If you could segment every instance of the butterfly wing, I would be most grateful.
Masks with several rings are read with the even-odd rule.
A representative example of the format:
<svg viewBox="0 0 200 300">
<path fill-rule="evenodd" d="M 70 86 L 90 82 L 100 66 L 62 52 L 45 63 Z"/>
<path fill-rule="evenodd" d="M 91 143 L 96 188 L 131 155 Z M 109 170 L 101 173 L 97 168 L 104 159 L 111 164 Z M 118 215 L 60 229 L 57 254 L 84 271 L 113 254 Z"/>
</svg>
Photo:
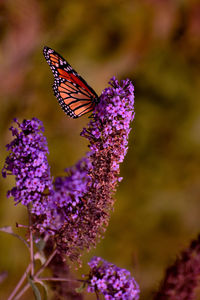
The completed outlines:
<svg viewBox="0 0 200 300">
<path fill-rule="evenodd" d="M 95 106 L 99 101 L 99 98 L 95 92 L 85 81 L 70 65 L 66 60 L 52 49 L 48 47 L 44 47 L 43 51 L 45 58 L 51 69 L 55 78 L 53 86 L 54 93 L 59 103 L 66 114 L 73 118 L 77 118 L 93 110 Z"/>
</svg>

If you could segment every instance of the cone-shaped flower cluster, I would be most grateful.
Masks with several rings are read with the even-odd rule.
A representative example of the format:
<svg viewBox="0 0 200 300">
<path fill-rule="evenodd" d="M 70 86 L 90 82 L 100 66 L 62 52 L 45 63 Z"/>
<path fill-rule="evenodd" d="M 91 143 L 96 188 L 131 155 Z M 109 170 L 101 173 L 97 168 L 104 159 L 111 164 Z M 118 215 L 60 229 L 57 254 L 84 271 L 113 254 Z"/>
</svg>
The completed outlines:
<svg viewBox="0 0 200 300">
<path fill-rule="evenodd" d="M 25 120 L 20 124 L 15 118 L 14 122 L 18 125 L 18 128 L 11 127 L 10 130 L 14 138 L 12 142 L 6 146 L 10 153 L 6 160 L 2 173 L 3 177 L 5 177 L 10 174 L 14 175 L 16 180 L 16 186 L 11 189 L 8 193 L 8 197 L 13 195 L 16 204 L 21 203 L 26 206 L 30 204 L 32 213 L 38 215 L 45 214 L 52 192 L 53 187 L 52 183 L 52 179 L 50 175 L 50 168 L 48 164 L 46 155 L 48 154 L 47 142 L 42 133 L 44 130 L 42 122 L 35 118 L 31 120 Z"/>
<path fill-rule="evenodd" d="M 121 299 L 128 300 L 135 300 L 139 299 L 139 295 L 140 291 L 137 283 L 131 275 L 129 271 L 120 268 L 106 261 L 99 257 L 95 257 L 88 263 L 90 267 L 90 272 L 87 280 L 86 281 L 88 285 L 88 292 L 94 292 L 103 294 L 106 300 L 112 300 L 116 299 L 121 300 Z"/>
<path fill-rule="evenodd" d="M 87 128 L 82 131 L 81 135 L 89 140 L 89 144 L 90 152 L 87 157 L 88 161 L 85 165 L 85 170 L 87 170 L 87 190 L 81 197 L 81 206 L 78 214 L 77 211 L 75 220 L 67 219 L 63 220 L 63 225 L 58 237 L 57 242 L 60 248 L 66 252 L 73 250 L 74 259 L 79 255 L 80 249 L 93 247 L 99 237 L 101 237 L 108 223 L 110 211 L 112 209 L 114 201 L 112 197 L 118 183 L 121 179 L 119 176 L 119 163 L 122 162 L 127 151 L 128 137 L 130 130 L 130 123 L 133 119 L 134 115 L 134 88 L 132 84 L 129 80 L 125 80 L 120 83 L 114 79 L 111 82 L 111 87 L 105 89 L 101 95 L 99 104 L 96 107 L 92 118 Z M 65 186 L 65 193 L 68 193 L 68 186 Z M 70 248 L 66 249 L 70 243 Z M 62 194 L 64 191 L 62 187 Z"/>
<path fill-rule="evenodd" d="M 123 80 L 120 85 L 117 80 L 113 78 L 110 83 L 111 83 L 112 87 L 106 88 L 103 92 L 100 98 L 100 102 L 95 109 L 93 118 L 90 122 L 87 129 L 86 128 L 82 131 L 81 135 L 87 138 L 90 143 L 89 147 L 91 150 L 90 160 L 92 164 L 93 168 L 90 169 L 89 174 L 91 178 L 91 184 L 88 189 L 88 195 L 87 193 L 88 202 L 95 202 L 97 208 L 98 207 L 106 213 L 111 207 L 113 203 L 112 195 L 116 188 L 117 183 L 123 178 L 118 178 L 119 172 L 119 165 L 123 160 L 127 152 L 128 136 L 130 132 L 130 123 L 134 117 L 134 88 L 132 84 L 129 80 Z"/>
</svg>

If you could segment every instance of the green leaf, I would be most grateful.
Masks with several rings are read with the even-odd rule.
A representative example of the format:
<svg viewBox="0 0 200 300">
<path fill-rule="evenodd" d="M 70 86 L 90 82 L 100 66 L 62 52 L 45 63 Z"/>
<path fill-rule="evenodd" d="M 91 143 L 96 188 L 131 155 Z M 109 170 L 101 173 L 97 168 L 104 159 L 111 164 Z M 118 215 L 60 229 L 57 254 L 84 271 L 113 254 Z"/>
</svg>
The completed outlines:
<svg viewBox="0 0 200 300">
<path fill-rule="evenodd" d="M 40 292 L 38 288 L 34 282 L 30 277 L 28 277 L 28 281 L 30 285 L 31 286 L 36 300 L 41 300 L 41 297 Z"/>
<path fill-rule="evenodd" d="M 44 293 L 44 300 L 48 300 L 48 289 L 46 284 L 42 281 L 41 282 L 38 278 L 37 282 L 43 287 Z"/>
<path fill-rule="evenodd" d="M 35 261 L 36 260 L 40 260 L 41 264 L 44 264 L 46 260 L 45 256 L 43 252 L 41 253 L 37 252 L 34 256 Z"/>
<path fill-rule="evenodd" d="M 84 284 L 80 284 L 82 285 L 74 290 L 78 293 L 82 293 L 82 291 L 83 291 L 85 287 L 85 283 L 82 283 Z"/>
<path fill-rule="evenodd" d="M 13 234 L 13 231 L 11 226 L 4 226 L 6 227 L 2 227 L 1 226 L 0 231 L 5 232 L 11 234 Z"/>
<path fill-rule="evenodd" d="M 37 243 L 35 243 L 37 248 L 38 248 L 39 251 L 42 251 L 44 248 L 46 244 L 45 240 L 44 239 L 40 239 Z"/>
<path fill-rule="evenodd" d="M 4 226 L 6 227 L 1 227 L 0 230 L 1 231 L 9 234 L 17 238 L 23 242 L 27 247 L 29 250 L 29 246 L 28 244 L 22 237 L 15 233 L 13 231 L 11 226 Z"/>
</svg>

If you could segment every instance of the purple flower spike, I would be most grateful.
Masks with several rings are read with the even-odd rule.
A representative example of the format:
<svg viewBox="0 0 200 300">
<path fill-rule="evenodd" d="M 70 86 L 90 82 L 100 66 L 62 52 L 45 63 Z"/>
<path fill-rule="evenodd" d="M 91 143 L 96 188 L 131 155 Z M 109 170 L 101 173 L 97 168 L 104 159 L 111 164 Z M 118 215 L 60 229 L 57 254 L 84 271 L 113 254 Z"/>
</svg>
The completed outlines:
<svg viewBox="0 0 200 300">
<path fill-rule="evenodd" d="M 102 237 L 109 220 L 110 212 L 113 207 L 114 200 L 112 197 L 116 189 L 118 182 L 123 179 L 119 175 L 119 165 L 123 160 L 127 151 L 128 137 L 130 130 L 130 123 L 134 117 L 134 88 L 130 80 L 125 80 L 119 83 L 114 77 L 111 81 L 111 87 L 105 89 L 102 93 L 99 104 L 96 107 L 91 120 L 88 125 L 88 129 L 84 128 L 81 135 L 89 140 L 89 147 L 91 151 L 88 155 L 80 176 L 80 170 L 74 172 L 73 177 L 59 178 L 56 182 L 56 191 L 57 202 L 61 206 L 62 199 L 66 198 L 65 213 L 60 210 L 61 219 L 63 223 L 62 227 L 57 236 L 57 245 L 74 260 L 78 258 L 81 250 L 90 248 L 94 246 L 99 238 Z M 72 205 L 71 205 L 74 196 L 76 201 L 81 201 Z M 73 193 L 70 186 L 75 186 Z M 76 172 L 79 179 L 76 180 Z"/>
<path fill-rule="evenodd" d="M 36 215 L 40 215 L 45 212 L 49 201 L 49 196 L 52 190 L 52 179 L 50 176 L 50 168 L 48 164 L 46 156 L 48 153 L 47 142 L 42 133 L 44 129 L 41 121 L 35 118 L 31 120 L 24 120 L 21 124 L 15 118 L 14 121 L 18 126 L 18 128 L 11 127 L 10 130 L 14 138 L 12 142 L 6 146 L 8 151 L 10 151 L 9 155 L 6 159 L 2 172 L 3 178 L 10 174 L 15 175 L 16 182 L 16 186 L 11 189 L 8 193 L 8 197 L 13 196 L 16 203 L 17 204 L 21 202 L 24 206 L 31 205 L 31 212 Z"/>
<path fill-rule="evenodd" d="M 129 79 L 121 81 L 120 83 L 114 78 L 110 81 L 111 87 L 105 89 L 102 93 L 99 104 L 96 106 L 92 120 L 89 122 L 88 129 L 84 128 L 81 135 L 87 138 L 90 143 L 89 147 L 91 151 L 90 160 L 92 167 L 87 174 L 91 178 L 91 182 L 88 187 L 88 191 L 84 197 L 87 201 L 87 205 L 92 208 L 93 213 L 90 217 L 95 225 L 94 229 L 97 233 L 102 225 L 107 225 L 109 218 L 109 212 L 112 208 L 114 200 L 113 200 L 112 196 L 116 189 L 117 185 L 122 179 L 119 175 L 119 165 L 124 159 L 127 152 L 128 136 L 130 132 L 130 123 L 134 117 L 134 87 Z"/>
<path fill-rule="evenodd" d="M 84 128 L 81 135 L 87 138 L 90 143 L 89 147 L 91 150 L 91 160 L 93 167 L 90 176 L 96 179 L 91 183 L 95 187 L 101 187 L 105 192 L 105 184 L 108 191 L 106 199 L 110 198 L 111 193 L 116 190 L 115 189 L 117 182 L 123 179 L 118 177 L 119 173 L 119 165 L 123 160 L 127 152 L 128 136 L 131 130 L 130 123 L 134 117 L 134 87 L 129 79 L 121 81 L 120 85 L 114 77 L 110 83 L 112 87 L 106 88 L 102 93 L 99 104 L 96 106 L 93 119 L 89 122 L 88 129 Z M 104 198 L 101 202 L 105 203 Z M 111 199 L 108 204 L 113 202 Z M 94 194 L 94 190 L 92 190 L 93 196 Z"/>
<path fill-rule="evenodd" d="M 135 300 L 139 299 L 139 295 L 140 291 L 137 283 L 131 275 L 129 271 L 120 268 L 106 261 L 99 257 L 93 257 L 91 261 L 88 263 L 90 267 L 90 272 L 88 278 L 86 281 L 88 285 L 88 292 L 94 292 L 103 294 L 106 300 L 118 299 L 119 300 Z"/>
</svg>

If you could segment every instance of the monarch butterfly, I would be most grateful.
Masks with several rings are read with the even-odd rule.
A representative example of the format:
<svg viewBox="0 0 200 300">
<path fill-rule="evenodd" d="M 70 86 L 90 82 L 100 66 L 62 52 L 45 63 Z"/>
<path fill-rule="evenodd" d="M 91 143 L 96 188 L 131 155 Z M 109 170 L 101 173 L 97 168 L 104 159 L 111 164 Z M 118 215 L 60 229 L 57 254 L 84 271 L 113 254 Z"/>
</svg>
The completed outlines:
<svg viewBox="0 0 200 300">
<path fill-rule="evenodd" d="M 55 51 L 48 47 L 44 47 L 43 52 L 44 56 L 52 71 L 54 76 L 54 82 L 53 87 L 54 93 L 59 103 L 66 114 L 73 118 L 77 118 L 93 110 L 95 106 L 99 101 L 99 97 L 95 92 L 86 82 L 70 65 L 64 58 Z"/>
</svg>

